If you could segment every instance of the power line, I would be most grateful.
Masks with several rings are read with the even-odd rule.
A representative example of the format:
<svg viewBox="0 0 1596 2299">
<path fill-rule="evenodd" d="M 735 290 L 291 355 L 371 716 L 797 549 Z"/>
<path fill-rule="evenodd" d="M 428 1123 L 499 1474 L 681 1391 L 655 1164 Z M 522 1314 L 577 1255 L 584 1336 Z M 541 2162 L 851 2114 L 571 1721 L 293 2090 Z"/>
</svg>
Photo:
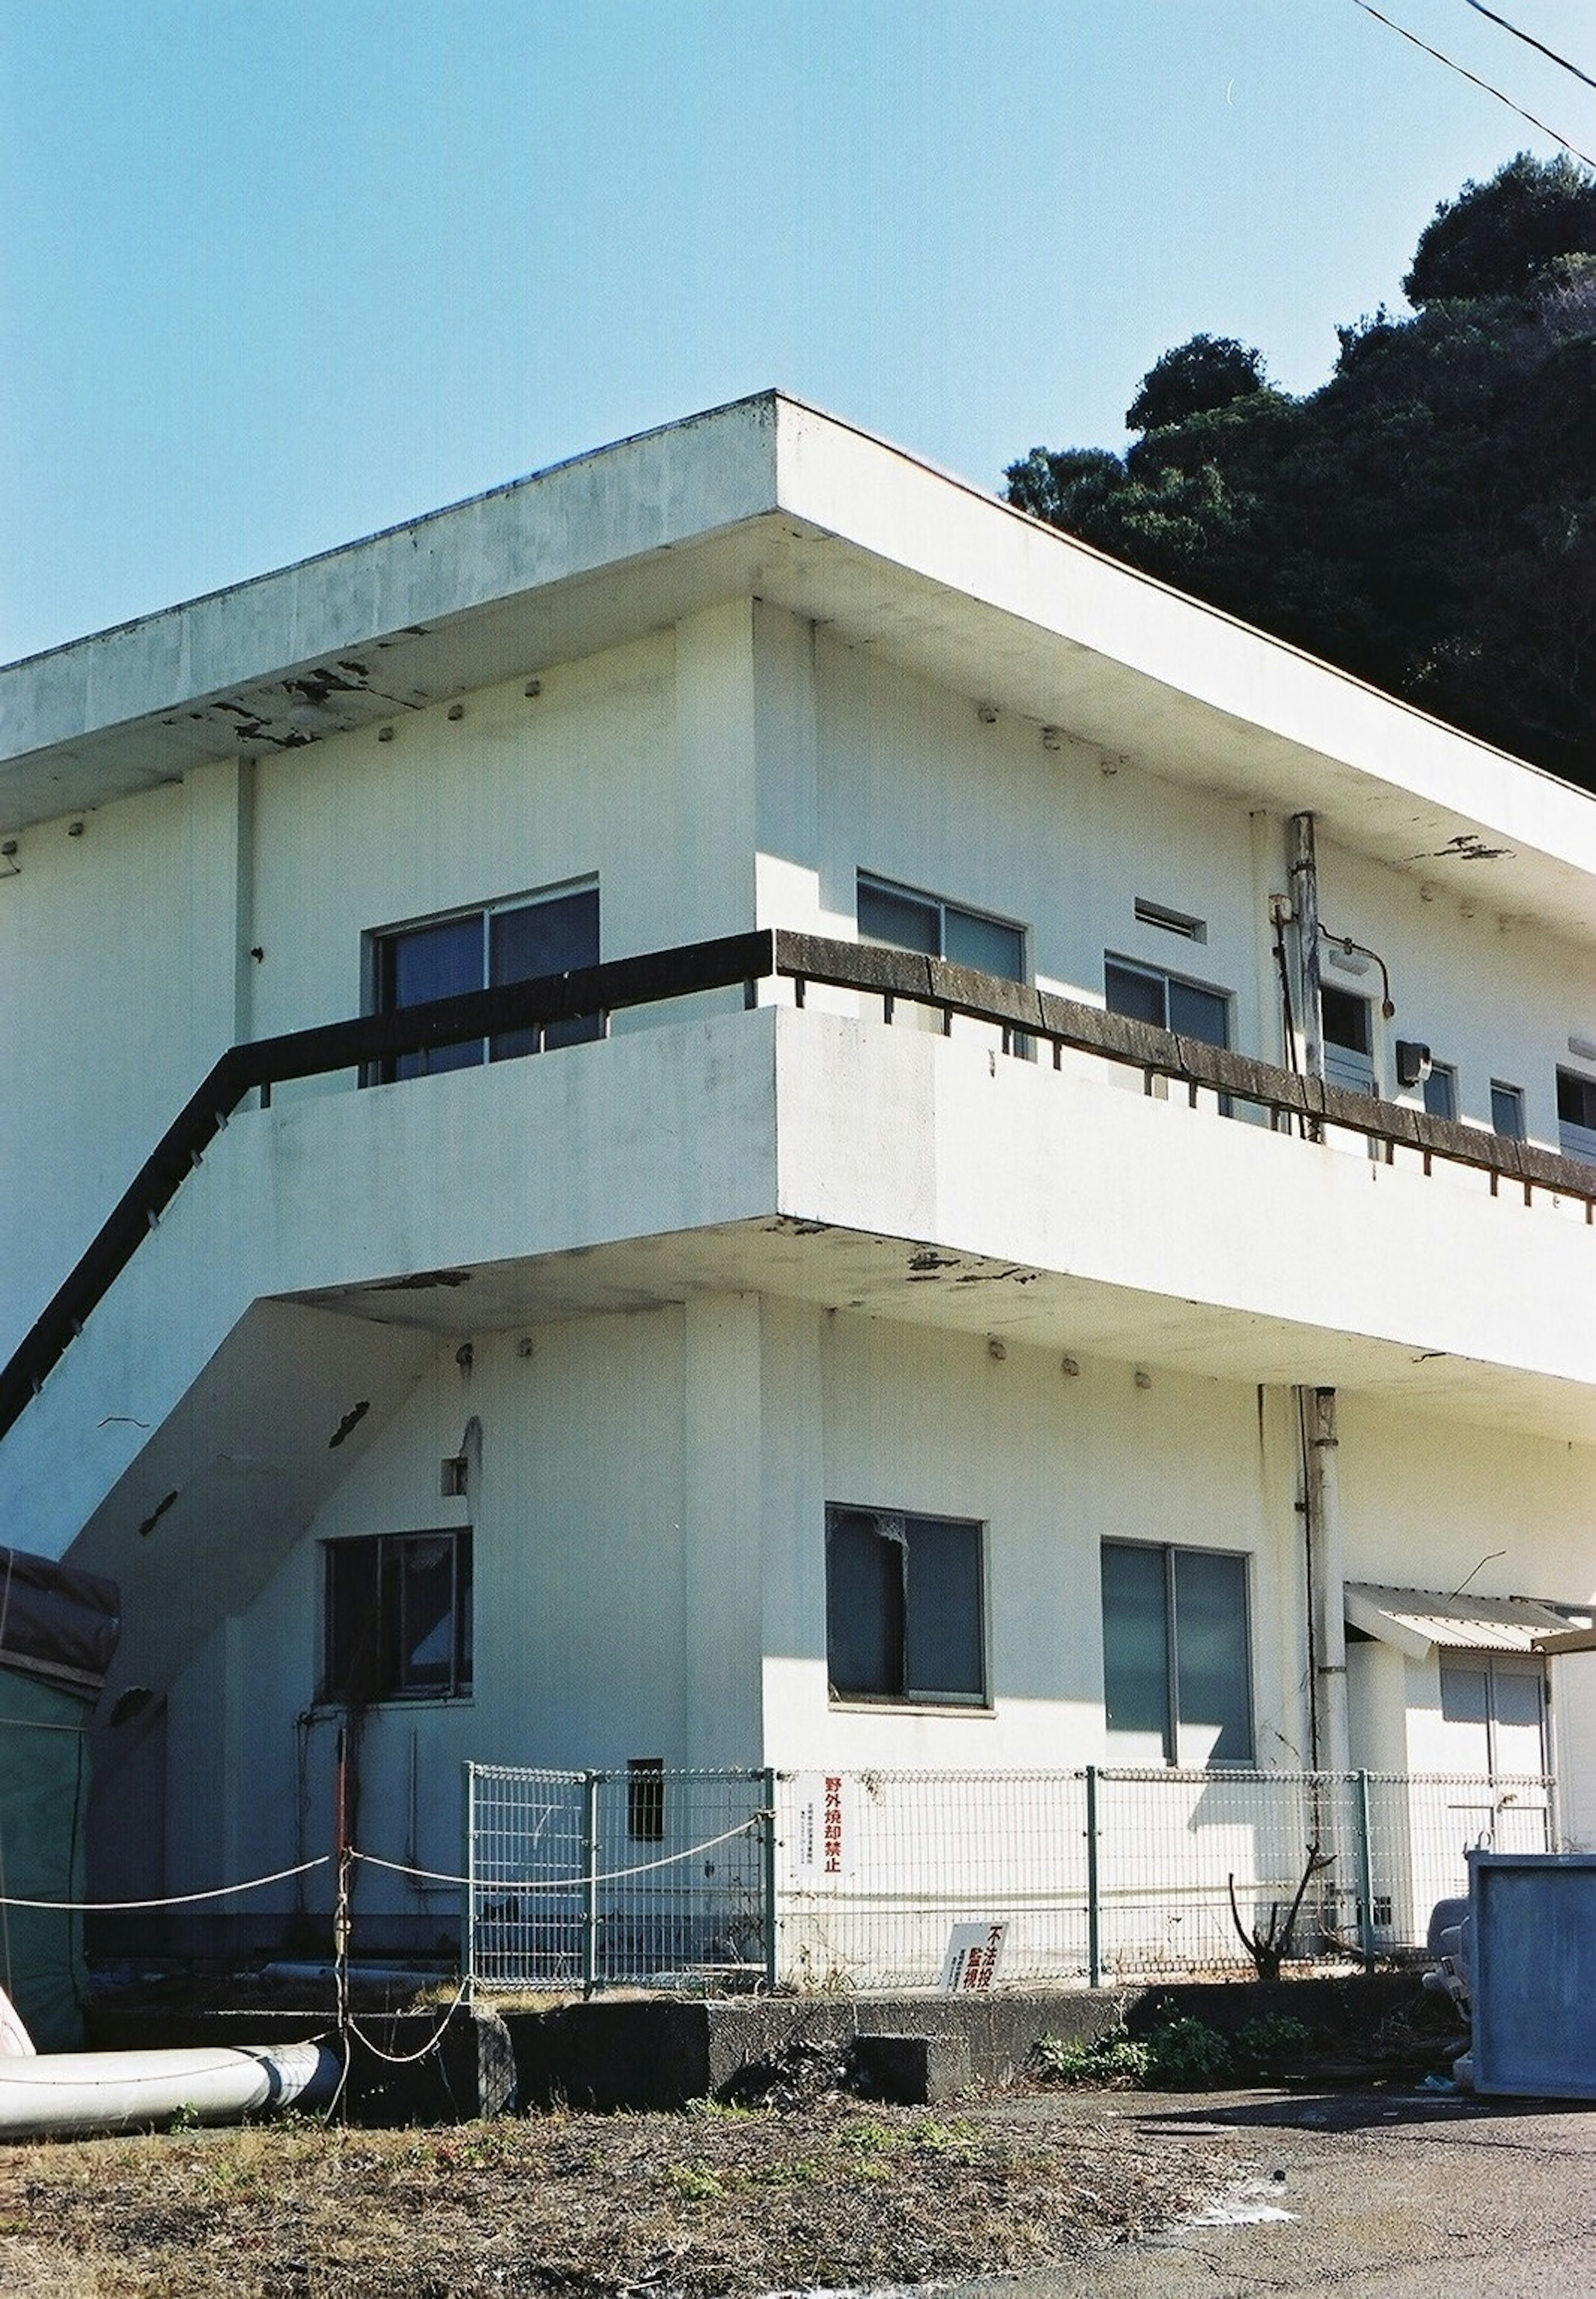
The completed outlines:
<svg viewBox="0 0 1596 2299">
<path fill-rule="evenodd" d="M 1449 55 L 1434 47 L 1373 6 L 1368 0 L 1354 0 L 1352 4 L 1414 46 L 1496 99 L 1587 166 L 1596 170 L 1596 159 L 1573 144 L 1547 123 L 1529 112 L 1500 88 L 1475 74 Z"/>
<path fill-rule="evenodd" d="M 1596 88 L 1596 79 L 1558 52 L 1484 4 L 1483 0 L 1465 0 L 1467 5 L 1568 72 L 1592 88 Z"/>
</svg>

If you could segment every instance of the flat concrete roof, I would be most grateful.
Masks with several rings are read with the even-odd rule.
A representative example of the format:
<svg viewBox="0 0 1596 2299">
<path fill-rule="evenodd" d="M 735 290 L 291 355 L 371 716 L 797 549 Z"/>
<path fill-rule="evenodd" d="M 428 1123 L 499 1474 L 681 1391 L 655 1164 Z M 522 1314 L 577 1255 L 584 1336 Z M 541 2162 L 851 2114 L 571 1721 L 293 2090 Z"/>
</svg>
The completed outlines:
<svg viewBox="0 0 1596 2299">
<path fill-rule="evenodd" d="M 828 628 L 841 639 L 1156 774 L 1283 811 L 1313 810 L 1326 837 L 1424 877 L 1492 912 L 1588 939 L 1596 902 L 1596 800 L 1106 556 L 792 395 L 771 390 L 599 450 L 404 525 L 0 669 L 0 833 L 176 780 L 202 761 L 293 749 L 624 641 L 724 599 L 755 593 Z"/>
</svg>

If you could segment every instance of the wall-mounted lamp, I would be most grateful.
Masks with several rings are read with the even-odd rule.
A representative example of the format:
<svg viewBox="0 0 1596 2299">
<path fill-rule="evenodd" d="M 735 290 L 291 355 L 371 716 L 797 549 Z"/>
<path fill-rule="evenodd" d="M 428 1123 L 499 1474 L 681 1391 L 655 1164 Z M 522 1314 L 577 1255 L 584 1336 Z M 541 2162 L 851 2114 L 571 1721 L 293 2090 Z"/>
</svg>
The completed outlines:
<svg viewBox="0 0 1596 2299">
<path fill-rule="evenodd" d="M 1398 1083 L 1401 1088 L 1411 1089 L 1420 1085 L 1431 1075 L 1433 1067 L 1431 1050 L 1427 1044 L 1398 1039 L 1394 1049 Z"/>
</svg>

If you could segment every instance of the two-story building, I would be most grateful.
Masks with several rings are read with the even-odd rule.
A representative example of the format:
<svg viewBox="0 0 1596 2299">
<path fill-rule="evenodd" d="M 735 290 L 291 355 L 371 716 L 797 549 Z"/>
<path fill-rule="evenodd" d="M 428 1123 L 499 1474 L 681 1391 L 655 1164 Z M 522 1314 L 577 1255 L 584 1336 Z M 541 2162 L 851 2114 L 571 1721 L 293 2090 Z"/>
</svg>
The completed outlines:
<svg viewBox="0 0 1596 2299">
<path fill-rule="evenodd" d="M 1095 1764 L 1541 1775 L 1558 1756 L 1539 1639 L 1596 1603 L 1596 801 L 774 392 L 621 444 L 387 533 L 0 670 L 0 1506 L 4 1539 L 118 1581 L 125 1629 L 102 1714 L 94 1884 L 102 1897 L 184 1891 L 291 1865 L 329 1838 L 336 1726 L 359 1710 L 361 1839 L 413 1869 L 459 1868 L 461 1764 L 994 1769 Z M 453 1921 L 451 1887 L 369 1874 L 361 1905 L 420 1940 Z M 293 1913 L 288 1886 L 251 1903 L 262 1941 Z"/>
</svg>

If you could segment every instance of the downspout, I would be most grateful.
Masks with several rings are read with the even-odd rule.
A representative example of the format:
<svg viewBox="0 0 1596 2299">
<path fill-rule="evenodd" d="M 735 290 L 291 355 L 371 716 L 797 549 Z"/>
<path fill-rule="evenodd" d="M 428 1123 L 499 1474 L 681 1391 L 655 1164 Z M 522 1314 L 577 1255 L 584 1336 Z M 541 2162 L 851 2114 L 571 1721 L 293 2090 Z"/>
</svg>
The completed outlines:
<svg viewBox="0 0 1596 2299">
<path fill-rule="evenodd" d="M 1314 1769 L 1342 1773 L 1351 1770 L 1344 1613 L 1345 1558 L 1337 1460 L 1336 1394 L 1333 1387 L 1298 1387 L 1297 1400 L 1303 1445 L 1303 1505 L 1309 1602 L 1310 1744 Z M 1308 1075 L 1324 1078 L 1324 1049 L 1320 1009 L 1320 927 L 1314 816 L 1303 812 L 1291 818 L 1289 856 L 1291 894 L 1296 936 L 1299 1014 Z"/>
</svg>

